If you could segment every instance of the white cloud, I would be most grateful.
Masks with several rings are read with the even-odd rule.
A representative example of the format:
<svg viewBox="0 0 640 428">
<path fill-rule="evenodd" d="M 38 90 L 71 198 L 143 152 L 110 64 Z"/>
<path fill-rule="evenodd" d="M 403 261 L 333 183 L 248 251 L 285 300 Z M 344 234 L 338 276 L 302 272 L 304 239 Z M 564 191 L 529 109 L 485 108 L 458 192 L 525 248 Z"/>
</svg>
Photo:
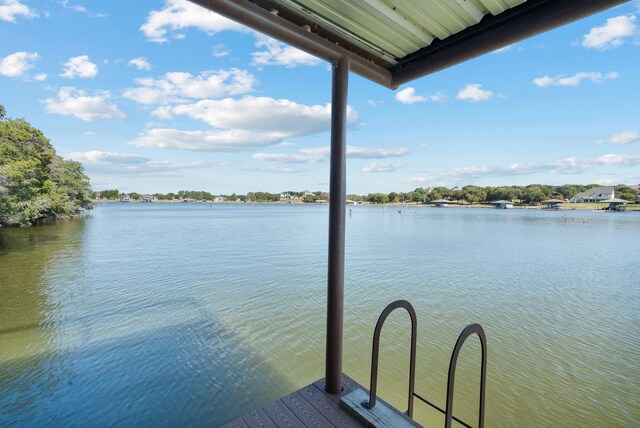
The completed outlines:
<svg viewBox="0 0 640 428">
<path fill-rule="evenodd" d="M 49 98 L 42 101 L 45 105 L 45 110 L 49 113 L 75 117 L 85 121 L 92 121 L 97 119 L 116 120 L 121 120 L 127 117 L 113 104 L 109 104 L 107 100 L 111 97 L 109 91 L 97 91 L 93 96 L 87 95 L 84 91 L 71 87 L 64 87 L 59 90 L 57 99 Z"/>
<path fill-rule="evenodd" d="M 60 0 L 60 4 L 65 8 L 77 12 L 86 14 L 92 17 L 99 18 L 103 18 L 107 16 L 107 15 L 97 12 L 99 13 L 94 13 L 88 10 L 83 6 L 79 4 L 71 4 L 70 5 L 69 0 Z"/>
<path fill-rule="evenodd" d="M 598 144 L 607 144 L 605 143 L 614 144 L 627 144 L 635 142 L 640 141 L 640 133 L 637 131 L 625 131 L 611 136 L 608 141 L 600 140 L 595 142 Z"/>
<path fill-rule="evenodd" d="M 212 55 L 217 58 L 225 57 L 226 56 L 230 54 L 229 50 L 225 48 L 225 46 L 221 44 L 217 44 L 212 47 Z"/>
<path fill-rule="evenodd" d="M 607 19 L 604 25 L 592 28 L 589 33 L 583 36 L 582 46 L 599 50 L 603 50 L 619 46 L 623 44 L 625 38 L 632 36 L 637 33 L 636 20 L 636 16 L 630 15 L 623 15 Z"/>
<path fill-rule="evenodd" d="M 162 108 L 157 111 L 154 115 L 166 118 L 171 114 L 185 116 L 202 121 L 216 128 L 242 130 L 284 138 L 298 136 L 309 135 L 330 130 L 331 105 L 304 105 L 285 99 L 275 99 L 267 97 L 260 97 L 246 96 L 240 99 L 204 100 L 195 103 Z M 351 125 L 357 121 L 358 113 L 350 107 L 347 107 L 347 122 Z"/>
<path fill-rule="evenodd" d="M 640 165 L 640 155 L 628 154 L 609 154 L 593 158 L 580 158 L 572 157 L 554 161 L 521 163 L 516 163 L 506 166 L 477 166 L 453 169 L 442 173 L 436 173 L 428 177 L 414 177 L 408 181 L 413 184 L 430 182 L 444 179 L 453 180 L 488 177 L 504 177 L 520 175 L 526 175 L 538 173 L 547 174 L 579 174 L 595 168 L 609 166 L 635 166 Z"/>
<path fill-rule="evenodd" d="M 497 96 L 495 93 L 489 90 L 483 90 L 481 84 L 469 84 L 459 91 L 456 98 L 463 100 L 467 100 L 477 102 L 488 100 Z"/>
<path fill-rule="evenodd" d="M 275 146 L 280 147 L 290 147 L 295 146 L 295 143 L 284 141 L 282 141 Z"/>
<path fill-rule="evenodd" d="M 86 152 L 74 152 L 67 155 L 68 158 L 81 162 L 86 165 L 115 164 L 122 164 L 126 165 L 143 163 L 149 161 L 149 159 L 145 157 L 136 154 L 98 151 L 88 151 Z"/>
<path fill-rule="evenodd" d="M 539 87 L 562 86 L 578 86 L 584 80 L 589 80 L 593 83 L 602 83 L 604 80 L 615 79 L 619 77 L 619 73 L 615 72 L 610 72 L 605 74 L 598 72 L 579 72 L 571 76 L 560 75 L 551 77 L 546 75 L 542 77 L 533 79 L 533 83 Z"/>
<path fill-rule="evenodd" d="M 241 94 L 251 92 L 256 81 L 252 74 L 246 71 L 234 68 L 230 70 L 206 71 L 197 76 L 184 72 L 174 72 L 166 73 L 161 79 L 145 78 L 136 79 L 135 82 L 140 86 L 136 88 L 130 88 L 124 91 L 123 96 L 143 104 L 161 104 L 177 102 L 183 102 L 187 99 L 194 99 L 215 98 L 225 96 Z"/>
<path fill-rule="evenodd" d="M 239 130 L 209 131 L 186 131 L 174 129 L 154 128 L 145 131 L 134 140 L 128 143 L 138 147 L 168 149 L 176 149 L 196 151 L 231 152 L 250 150 L 279 143 L 281 139 L 276 135 L 260 134 Z"/>
<path fill-rule="evenodd" d="M 151 66 L 145 57 L 140 57 L 132 59 L 127 64 L 133 66 L 139 70 L 143 70 L 147 71 L 151 69 Z"/>
<path fill-rule="evenodd" d="M 66 157 L 82 163 L 93 176 L 103 174 L 116 175 L 162 177 L 180 176 L 180 171 L 195 169 L 210 169 L 245 172 L 280 173 L 298 173 L 305 170 L 286 167 L 258 167 L 254 165 L 236 164 L 225 162 L 215 162 L 200 160 L 191 161 L 169 160 L 153 160 L 141 155 L 130 153 L 94 151 L 68 153 Z"/>
<path fill-rule="evenodd" d="M 47 79 L 48 75 L 45 73 L 41 73 L 34 76 L 34 79 L 38 81 L 45 81 Z"/>
<path fill-rule="evenodd" d="M 316 65 L 320 63 L 320 59 L 300 50 L 285 44 L 267 36 L 259 35 L 255 46 L 266 50 L 252 53 L 253 61 L 253 65 L 282 65 L 290 68 L 302 65 Z"/>
<path fill-rule="evenodd" d="M 412 151 L 407 148 L 386 149 L 382 148 L 371 148 L 359 147 L 347 146 L 346 153 L 347 153 L 347 157 L 364 159 L 381 158 L 394 157 L 403 156 L 408 154 Z"/>
<path fill-rule="evenodd" d="M 399 91 L 395 94 L 395 98 L 402 103 L 407 104 L 413 104 L 419 102 L 423 102 L 428 100 L 428 98 L 424 96 L 419 96 L 415 95 L 415 89 L 411 87 L 408 87 Z"/>
<path fill-rule="evenodd" d="M 96 64 L 92 63 L 87 55 L 81 55 L 83 56 L 72 57 L 65 63 L 63 73 L 60 74 L 61 77 L 68 78 L 91 78 L 95 77 L 98 73 L 98 68 Z"/>
<path fill-rule="evenodd" d="M 497 49 L 491 52 L 493 54 L 500 54 L 512 51 L 515 51 L 520 52 L 525 50 L 525 48 L 517 44 L 512 44 L 506 46 L 502 48 Z"/>
<path fill-rule="evenodd" d="M 7 21 L 7 22 L 16 23 L 16 17 L 21 16 L 28 18 L 34 18 L 38 16 L 33 10 L 18 0 L 2 0 L 0 3 L 0 20 Z"/>
<path fill-rule="evenodd" d="M 281 163 L 316 163 L 323 162 L 329 159 L 330 155 L 330 147 L 327 146 L 323 147 L 303 148 L 294 153 L 256 153 L 251 157 L 265 161 Z M 347 158 L 371 159 L 403 156 L 411 152 L 406 148 L 390 149 L 347 146 L 346 151 Z"/>
<path fill-rule="evenodd" d="M 77 152 L 69 153 L 66 157 L 76 161 L 80 162 L 89 170 L 97 172 L 137 175 L 139 176 L 146 175 L 156 176 L 157 175 L 176 175 L 177 171 L 188 169 L 210 168 L 216 166 L 217 164 L 205 161 L 180 161 L 152 160 L 148 158 L 137 154 L 130 153 L 95 151 L 89 151 L 85 152 Z"/>
<path fill-rule="evenodd" d="M 140 147 L 207 151 L 221 151 L 225 152 L 256 149 L 256 148 L 281 144 L 289 137 L 304 136 L 330 130 L 331 105 L 309 105 L 299 104 L 289 100 L 263 97 L 246 96 L 240 99 L 202 100 L 194 103 L 171 106 L 165 105 L 157 108 L 152 114 L 161 119 L 169 119 L 179 115 L 202 121 L 217 129 L 202 131 L 191 131 L 172 129 L 166 129 L 156 125 L 129 143 Z M 348 106 L 347 111 L 347 122 L 351 125 L 357 121 L 358 113 Z M 145 103 L 163 101 L 151 93 Z M 135 97 L 139 100 L 146 95 L 139 93 Z M 124 96 L 134 98 L 133 94 L 129 93 Z"/>
<path fill-rule="evenodd" d="M 414 87 L 408 87 L 404 89 L 399 91 L 395 95 L 395 99 L 401 103 L 409 105 L 420 102 L 433 101 L 443 101 L 447 98 L 442 92 L 438 92 L 434 94 L 425 96 L 421 95 L 416 95 Z"/>
<path fill-rule="evenodd" d="M 317 163 L 325 161 L 330 157 L 330 147 L 315 147 L 313 148 L 303 148 L 292 154 L 284 153 L 256 153 L 252 155 L 252 158 L 270 162 L 283 163 Z"/>
<path fill-rule="evenodd" d="M 366 173 L 373 172 L 375 173 L 380 172 L 393 172 L 407 165 L 400 163 L 375 162 L 372 162 L 363 167 L 362 171 Z"/>
<path fill-rule="evenodd" d="M 429 95 L 429 99 L 432 101 L 439 102 L 445 101 L 447 98 L 447 96 L 441 91 L 440 91 L 433 94 Z"/>
<path fill-rule="evenodd" d="M 166 42 L 168 33 L 174 31 L 174 38 L 184 38 L 184 34 L 175 32 L 188 28 L 193 27 L 210 34 L 226 30 L 247 31 L 245 27 L 233 21 L 219 15 L 186 0 L 166 0 L 164 9 L 151 11 L 147 17 L 145 22 L 140 29 L 149 40 L 155 42 Z"/>
<path fill-rule="evenodd" d="M 72 5 L 70 5 L 68 0 L 60 0 L 60 4 L 65 8 L 76 11 L 77 12 L 83 13 L 87 13 L 87 9 L 84 7 L 78 4 Z"/>
<path fill-rule="evenodd" d="M 39 57 L 38 53 L 20 52 L 16 52 L 0 59 L 0 75 L 11 77 L 18 77 L 23 75 L 27 71 L 34 67 L 33 62 L 37 60 Z"/>
</svg>

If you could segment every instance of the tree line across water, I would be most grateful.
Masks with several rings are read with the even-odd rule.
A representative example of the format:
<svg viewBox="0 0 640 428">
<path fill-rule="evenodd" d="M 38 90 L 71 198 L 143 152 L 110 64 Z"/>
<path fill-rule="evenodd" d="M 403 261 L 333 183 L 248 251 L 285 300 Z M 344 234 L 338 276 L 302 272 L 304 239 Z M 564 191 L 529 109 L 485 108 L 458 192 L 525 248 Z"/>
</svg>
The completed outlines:
<svg viewBox="0 0 640 428">
<path fill-rule="evenodd" d="M 488 203 L 500 200 L 505 200 L 529 204 L 536 204 L 549 199 L 558 199 L 567 200 L 576 194 L 601 185 L 596 184 L 582 185 L 546 185 L 533 184 L 525 186 L 490 186 L 482 187 L 470 185 L 460 188 L 450 188 L 442 187 L 428 188 L 420 187 L 408 192 L 372 193 L 365 195 L 349 194 L 346 199 L 358 202 L 366 202 L 374 204 L 401 203 L 427 203 L 442 199 L 465 204 Z M 286 191 L 282 193 L 254 192 L 243 194 L 217 195 L 225 201 L 236 202 L 276 202 L 286 199 L 296 199 L 302 202 L 313 203 L 320 201 L 328 201 L 329 193 L 318 191 L 312 192 Z M 190 191 L 182 190 L 175 193 L 157 193 L 153 195 L 159 200 L 166 201 L 187 200 L 212 201 L 217 197 L 206 191 Z M 633 201 L 637 198 L 636 192 L 630 187 L 622 185 L 615 187 L 615 193 L 617 198 Z M 101 199 L 118 200 L 121 192 L 115 189 L 98 192 Z M 135 192 L 127 194 L 133 200 L 139 200 L 141 195 Z"/>
<path fill-rule="evenodd" d="M 366 196 L 367 200 L 374 203 L 391 203 L 406 202 L 427 203 L 441 199 L 470 204 L 504 200 L 518 202 L 525 204 L 536 204 L 549 199 L 557 199 L 568 200 L 573 196 L 594 187 L 601 187 L 597 184 L 577 185 L 573 184 L 559 185 L 551 185 L 531 184 L 526 186 L 489 186 L 481 187 L 472 185 L 450 188 L 445 187 L 425 188 L 417 188 L 411 192 L 372 193 Z M 618 198 L 634 201 L 638 195 L 633 189 L 625 185 L 615 186 L 615 193 Z"/>
<path fill-rule="evenodd" d="M 88 177 L 79 162 L 64 159 L 56 154 L 55 150 L 43 133 L 24 120 L 7 118 L 4 107 L 0 104 L 0 226 L 26 226 L 45 218 L 63 218 L 76 215 L 80 210 L 92 208 L 96 193 L 91 190 Z M 366 195 L 348 194 L 347 200 L 377 204 L 396 203 L 426 203 L 441 199 L 470 204 L 506 200 L 528 204 L 535 204 L 549 198 L 568 199 L 575 194 L 599 185 L 568 185 L 556 186 L 532 184 L 527 186 L 510 186 L 488 187 L 470 186 L 450 188 L 442 187 L 428 188 L 420 187 L 408 192 L 372 193 Z M 276 202 L 284 199 L 312 203 L 329 200 L 329 194 L 321 191 L 310 192 L 287 191 L 282 193 L 254 192 L 243 194 L 219 195 L 224 201 L 257 202 Z M 216 196 L 206 191 L 191 191 L 184 190 L 174 193 L 157 193 L 153 195 L 159 200 L 215 200 Z M 632 201 L 637 197 L 634 190 L 626 186 L 616 186 L 616 197 Z M 121 193 L 116 188 L 100 192 L 101 199 L 119 200 Z M 133 191 L 127 195 L 134 201 L 142 196 Z"/>
<path fill-rule="evenodd" d="M 88 177 L 84 174 L 83 167 L 79 162 L 64 159 L 56 154 L 55 150 L 43 133 L 22 119 L 11 119 L 6 117 L 4 107 L 0 104 L 0 227 L 11 226 L 26 226 L 45 218 L 62 218 L 77 215 L 81 209 L 88 209 L 93 206 L 92 195 Z"/>
</svg>

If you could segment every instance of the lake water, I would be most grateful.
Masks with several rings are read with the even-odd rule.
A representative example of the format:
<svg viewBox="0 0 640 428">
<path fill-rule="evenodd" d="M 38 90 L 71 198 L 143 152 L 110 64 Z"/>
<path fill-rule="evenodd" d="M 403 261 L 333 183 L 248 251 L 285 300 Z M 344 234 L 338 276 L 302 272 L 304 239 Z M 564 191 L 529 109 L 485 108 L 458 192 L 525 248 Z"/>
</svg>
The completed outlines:
<svg viewBox="0 0 640 428">
<path fill-rule="evenodd" d="M 0 229 L 0 426 L 134 426 L 143 427 L 218 426 L 324 376 L 324 357 L 328 208 L 320 206 L 228 204 L 157 204 L 102 204 L 81 220 L 25 229 Z M 486 331 L 489 348 L 486 427 L 639 426 L 640 417 L 640 213 L 547 212 L 543 211 L 411 207 L 400 213 L 393 207 L 353 207 L 347 218 L 344 372 L 368 386 L 372 331 L 380 311 L 394 299 L 408 299 L 418 314 L 418 361 L 416 391 L 444 407 L 447 365 L 457 336 L 467 323 L 480 322 Z M 379 395 L 400 408 L 406 407 L 409 330 L 406 313 L 392 313 L 382 334 Z M 455 414 L 476 426 L 480 345 L 471 337 L 462 352 L 457 374 Z M 416 420 L 441 427 L 443 419 L 416 400 Z"/>
</svg>

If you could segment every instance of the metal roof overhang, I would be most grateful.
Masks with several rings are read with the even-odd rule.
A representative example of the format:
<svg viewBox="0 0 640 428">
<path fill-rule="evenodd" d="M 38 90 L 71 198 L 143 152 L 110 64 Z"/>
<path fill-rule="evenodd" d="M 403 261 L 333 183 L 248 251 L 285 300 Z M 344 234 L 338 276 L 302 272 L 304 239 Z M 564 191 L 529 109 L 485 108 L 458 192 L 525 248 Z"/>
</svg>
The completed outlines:
<svg viewBox="0 0 640 428">
<path fill-rule="evenodd" d="M 195 3 L 313 55 L 329 61 L 345 58 L 349 60 L 350 70 L 368 79 L 391 89 L 418 78 L 438 71 L 628 1 L 622 0 L 353 0 L 189 0 Z M 420 20 L 411 18 L 410 13 L 423 13 Z M 398 43 L 392 43 L 387 35 L 397 35 Z"/>
<path fill-rule="evenodd" d="M 346 184 L 346 130 L 348 74 L 349 70 L 391 89 L 410 81 L 624 2 L 624 0 L 189 0 L 211 10 L 315 56 L 332 62 L 330 189 L 327 294 L 327 322 L 325 380 L 325 390 L 333 395 L 341 392 L 343 335 Z"/>
</svg>

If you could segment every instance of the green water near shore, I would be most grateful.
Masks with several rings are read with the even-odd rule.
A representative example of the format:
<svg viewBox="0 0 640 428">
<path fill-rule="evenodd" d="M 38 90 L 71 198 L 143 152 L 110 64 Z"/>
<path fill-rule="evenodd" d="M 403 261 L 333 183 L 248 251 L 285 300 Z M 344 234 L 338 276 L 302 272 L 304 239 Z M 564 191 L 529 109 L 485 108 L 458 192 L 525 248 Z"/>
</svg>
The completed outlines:
<svg viewBox="0 0 640 428">
<path fill-rule="evenodd" d="M 104 204 L 82 219 L 27 229 L 0 229 L 0 425 L 33 426 L 217 426 L 323 377 L 326 282 L 327 207 L 229 204 Z M 638 274 L 640 247 L 640 215 L 519 210 L 406 208 L 400 215 L 395 208 L 353 207 L 347 221 L 344 372 L 364 384 L 368 383 L 372 330 L 378 315 L 387 303 L 402 298 L 412 301 L 418 314 L 418 350 L 417 391 L 443 406 L 449 357 L 459 331 L 468 323 L 481 322 L 487 333 L 489 349 L 486 426 L 635 426 L 640 418 L 640 297 Z M 400 408 L 405 408 L 408 358 L 408 325 L 405 314 L 392 314 L 383 332 L 379 394 Z M 476 418 L 479 345 L 472 339 L 462 352 L 457 377 L 455 414 L 474 424 Z M 417 420 L 439 425 L 443 420 L 416 402 Z"/>
</svg>

